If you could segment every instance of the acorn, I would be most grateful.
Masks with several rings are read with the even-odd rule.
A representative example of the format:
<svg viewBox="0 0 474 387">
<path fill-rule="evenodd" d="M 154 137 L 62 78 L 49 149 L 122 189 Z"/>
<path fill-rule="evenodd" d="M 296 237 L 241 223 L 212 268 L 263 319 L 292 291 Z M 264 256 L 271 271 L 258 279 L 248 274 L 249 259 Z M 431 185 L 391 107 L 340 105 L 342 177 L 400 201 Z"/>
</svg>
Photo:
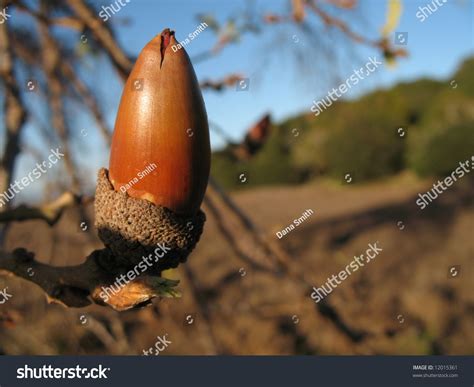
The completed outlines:
<svg viewBox="0 0 474 387">
<path fill-rule="evenodd" d="M 208 121 L 204 103 L 197 79 L 191 62 L 184 48 L 176 41 L 174 32 L 167 28 L 148 43 L 141 52 L 125 85 L 116 119 L 111 148 L 109 174 L 110 181 L 116 191 L 126 192 L 130 196 L 142 199 L 167 208 L 178 214 L 193 215 L 198 211 L 202 202 L 208 181 L 210 169 L 210 147 Z"/>
<path fill-rule="evenodd" d="M 199 240 L 203 230 L 206 215 L 200 208 L 208 182 L 210 167 L 210 147 L 207 115 L 197 79 L 190 60 L 185 50 L 176 40 L 173 31 L 166 29 L 145 46 L 139 55 L 124 88 L 117 115 L 111 147 L 109 172 L 105 169 L 99 170 L 95 199 L 95 224 L 100 238 L 111 254 L 102 260 L 101 265 L 111 270 L 142 267 L 145 257 L 154 264 L 147 268 L 147 273 L 158 273 L 184 262 Z"/>
</svg>

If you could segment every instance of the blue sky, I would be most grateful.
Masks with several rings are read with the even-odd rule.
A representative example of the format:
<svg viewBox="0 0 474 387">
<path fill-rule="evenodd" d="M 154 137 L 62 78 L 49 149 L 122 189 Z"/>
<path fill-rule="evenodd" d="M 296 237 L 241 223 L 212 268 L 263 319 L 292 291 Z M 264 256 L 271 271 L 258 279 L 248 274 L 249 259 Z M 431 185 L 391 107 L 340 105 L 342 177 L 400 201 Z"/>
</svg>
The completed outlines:
<svg viewBox="0 0 474 387">
<path fill-rule="evenodd" d="M 312 101 L 321 97 L 367 62 L 369 56 L 380 55 L 375 49 L 355 44 L 339 35 L 335 41 L 314 15 L 309 14 L 309 23 L 320 29 L 320 33 L 308 39 L 299 26 L 292 24 L 263 26 L 260 34 L 244 34 L 238 43 L 229 45 L 217 56 L 194 65 L 198 79 L 219 79 L 231 73 L 242 74 L 250 78 L 250 90 L 238 92 L 233 88 L 220 93 L 205 91 L 204 97 L 210 121 L 215 122 L 233 139 L 241 139 L 247 128 L 266 112 L 270 112 L 275 120 L 279 121 L 298 113 L 309 111 Z M 426 20 L 422 23 L 416 16 L 419 7 L 428 5 L 432 1 L 404 0 L 401 21 L 395 31 L 408 32 L 409 57 L 399 60 L 395 68 L 382 67 L 344 96 L 351 99 L 380 87 L 386 88 L 398 82 L 428 77 L 450 81 L 450 77 L 462 60 L 474 52 L 474 0 L 449 0 Z M 119 41 L 128 53 L 136 56 L 148 41 L 167 27 L 174 29 L 179 41 L 195 30 L 199 24 L 197 14 L 211 14 L 222 24 L 231 15 L 241 14 L 249 3 L 260 13 L 268 12 L 283 14 L 288 12 L 288 0 L 199 0 L 132 0 L 106 22 L 114 27 Z M 96 168 L 108 165 L 108 150 L 94 129 L 94 120 L 75 110 L 74 132 L 87 129 L 87 137 L 76 135 L 79 139 L 74 146 L 76 161 L 83 166 L 82 173 L 92 189 Z M 122 85 L 109 65 L 92 65 L 84 76 L 87 83 L 95 85 L 109 125 L 113 127 L 122 89 Z M 360 7 L 353 11 L 346 11 L 346 18 L 356 31 L 373 40 L 378 38 L 386 17 L 387 2 L 383 0 L 359 0 Z M 216 35 L 208 28 L 185 47 L 191 59 L 210 47 L 216 42 Z M 34 167 L 34 160 L 26 155 L 22 155 L 15 175 L 20 178 Z M 32 125 L 28 125 L 23 138 L 40 143 L 44 141 Z M 224 144 L 220 137 L 211 132 L 211 141 L 214 149 Z M 29 93 L 27 103 L 38 104 L 41 97 Z M 296 59 L 298 55 L 307 59 L 304 69 Z M 109 5 L 116 1 L 102 0 L 101 5 Z M 327 53 L 340 59 L 336 61 L 327 57 Z M 326 54 L 317 48 L 322 45 L 326 47 Z"/>
<path fill-rule="evenodd" d="M 308 110 L 312 100 L 325 94 L 329 88 L 327 82 L 318 83 L 318 79 L 326 76 L 315 71 L 301 76 L 295 60 L 291 57 L 290 46 L 305 44 L 301 51 L 316 51 L 311 41 L 304 41 L 298 26 L 267 26 L 264 32 L 258 35 L 248 34 L 243 36 L 240 43 L 226 48 L 219 56 L 194 66 L 199 79 L 209 78 L 216 79 L 234 71 L 251 77 L 249 92 L 237 92 L 231 89 L 223 93 L 205 92 L 204 96 L 210 119 L 223 127 L 232 138 L 240 138 L 247 127 L 265 112 L 270 111 L 276 120 L 281 120 L 293 114 Z M 418 7 L 426 5 L 427 1 L 405 1 L 402 18 L 397 31 L 408 32 L 408 42 L 409 58 L 401 59 L 395 69 L 382 68 L 366 82 L 361 82 L 346 96 L 353 97 L 379 87 L 386 87 L 402 80 L 411 80 L 421 77 L 445 79 L 453 73 L 461 60 L 473 52 L 473 2 L 469 0 L 462 1 L 450 0 L 422 23 L 416 16 Z M 133 24 L 119 31 L 120 42 L 135 54 L 155 34 L 168 26 L 176 31 L 178 38 L 182 38 L 197 27 L 196 13 L 211 13 L 222 22 L 229 16 L 245 9 L 246 1 L 160 1 L 132 0 L 116 17 L 129 17 Z M 376 39 L 385 20 L 386 0 L 362 0 L 361 5 L 366 24 L 357 29 L 362 33 Z M 377 54 L 376 50 L 357 47 L 357 57 L 345 59 L 338 68 L 338 72 L 343 80 L 352 73 L 353 68 L 358 68 L 364 64 L 369 56 Z M 214 43 L 215 35 L 209 30 L 202 33 L 185 48 L 191 57 L 201 52 Z M 255 1 L 257 9 L 282 13 L 286 11 L 288 1 Z M 222 145 L 218 137 L 212 136 L 214 146 Z M 277 44 L 272 45 L 276 35 L 279 39 Z M 341 38 L 333 44 L 342 43 Z"/>
</svg>

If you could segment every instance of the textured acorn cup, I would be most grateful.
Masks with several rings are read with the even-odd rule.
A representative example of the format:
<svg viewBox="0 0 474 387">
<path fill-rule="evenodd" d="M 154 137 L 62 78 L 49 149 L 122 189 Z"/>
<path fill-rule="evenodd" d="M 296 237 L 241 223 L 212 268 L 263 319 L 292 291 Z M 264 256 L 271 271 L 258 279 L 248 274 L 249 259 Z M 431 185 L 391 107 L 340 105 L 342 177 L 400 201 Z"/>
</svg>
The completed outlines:
<svg viewBox="0 0 474 387">
<path fill-rule="evenodd" d="M 156 205 L 146 200 L 130 197 L 126 193 L 115 190 L 110 182 L 106 169 L 99 170 L 95 198 L 95 223 L 100 239 L 112 254 L 107 260 L 100 263 L 108 269 L 131 268 L 141 263 L 147 257 L 153 261 L 153 268 L 147 270 L 147 274 L 158 274 L 163 270 L 176 267 L 185 261 L 199 240 L 202 233 L 206 215 L 200 209 L 195 215 L 189 216 L 178 215 L 165 207 Z M 156 260 L 161 252 L 160 245 L 166 247 L 166 253 L 162 259 Z"/>
<path fill-rule="evenodd" d="M 133 197 L 147 200 L 153 203 L 167 208 L 178 214 L 189 216 L 196 214 L 202 202 L 208 181 L 210 166 L 210 147 L 207 115 L 197 79 L 189 58 L 184 48 L 176 50 L 178 46 L 173 31 L 166 29 L 148 43 L 141 52 L 126 83 L 117 115 L 111 149 L 109 177 L 115 190 L 124 192 Z M 141 178 L 148 166 L 153 170 Z"/>
</svg>

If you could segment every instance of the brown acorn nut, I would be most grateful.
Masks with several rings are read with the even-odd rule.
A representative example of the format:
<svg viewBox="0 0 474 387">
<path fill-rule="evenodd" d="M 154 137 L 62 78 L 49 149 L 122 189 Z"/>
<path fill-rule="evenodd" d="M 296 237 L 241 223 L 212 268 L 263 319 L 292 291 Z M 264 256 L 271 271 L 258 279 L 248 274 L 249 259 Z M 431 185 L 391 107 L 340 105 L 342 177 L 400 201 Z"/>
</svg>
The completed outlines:
<svg viewBox="0 0 474 387">
<path fill-rule="evenodd" d="M 118 111 L 111 148 L 109 175 L 111 183 L 116 191 L 126 192 L 130 196 L 146 200 L 169 209 L 178 214 L 193 215 L 199 210 L 207 186 L 210 168 L 210 152 L 209 131 L 206 110 L 197 79 L 190 60 L 184 48 L 173 50 L 172 46 L 177 44 L 173 31 L 166 29 L 143 48 L 126 83 Z"/>
</svg>

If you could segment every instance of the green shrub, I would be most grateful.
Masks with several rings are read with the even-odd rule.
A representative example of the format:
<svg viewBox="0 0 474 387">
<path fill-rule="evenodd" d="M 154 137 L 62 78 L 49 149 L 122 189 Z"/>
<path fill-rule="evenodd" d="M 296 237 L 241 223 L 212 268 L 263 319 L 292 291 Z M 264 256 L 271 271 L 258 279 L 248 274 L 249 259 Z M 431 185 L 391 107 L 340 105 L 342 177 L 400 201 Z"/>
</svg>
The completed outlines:
<svg viewBox="0 0 474 387">
<path fill-rule="evenodd" d="M 212 156 L 211 167 L 211 174 L 217 181 L 221 185 L 225 188 L 229 189 L 234 188 L 237 186 L 239 174 L 243 172 L 238 173 L 238 165 L 232 157 L 229 150 L 225 149 L 217 152 L 213 152 Z"/>
<path fill-rule="evenodd" d="M 457 125 L 433 133 L 426 131 L 420 133 L 410 146 L 408 157 L 408 164 L 415 172 L 421 176 L 443 176 L 449 174 L 458 166 L 460 162 L 468 159 L 472 162 L 471 157 L 474 156 L 474 121 Z"/>
<path fill-rule="evenodd" d="M 329 173 L 338 179 L 342 179 L 346 173 L 353 172 L 355 181 L 368 180 L 392 174 L 403 168 L 403 153 L 407 137 L 400 137 L 397 132 L 398 127 L 407 128 L 407 108 L 403 99 L 397 94 L 389 94 L 382 92 L 378 92 L 363 98 L 356 103 L 351 103 L 351 109 L 347 109 L 335 122 L 337 126 L 331 129 L 323 146 L 323 151 L 325 155 Z"/>
</svg>

